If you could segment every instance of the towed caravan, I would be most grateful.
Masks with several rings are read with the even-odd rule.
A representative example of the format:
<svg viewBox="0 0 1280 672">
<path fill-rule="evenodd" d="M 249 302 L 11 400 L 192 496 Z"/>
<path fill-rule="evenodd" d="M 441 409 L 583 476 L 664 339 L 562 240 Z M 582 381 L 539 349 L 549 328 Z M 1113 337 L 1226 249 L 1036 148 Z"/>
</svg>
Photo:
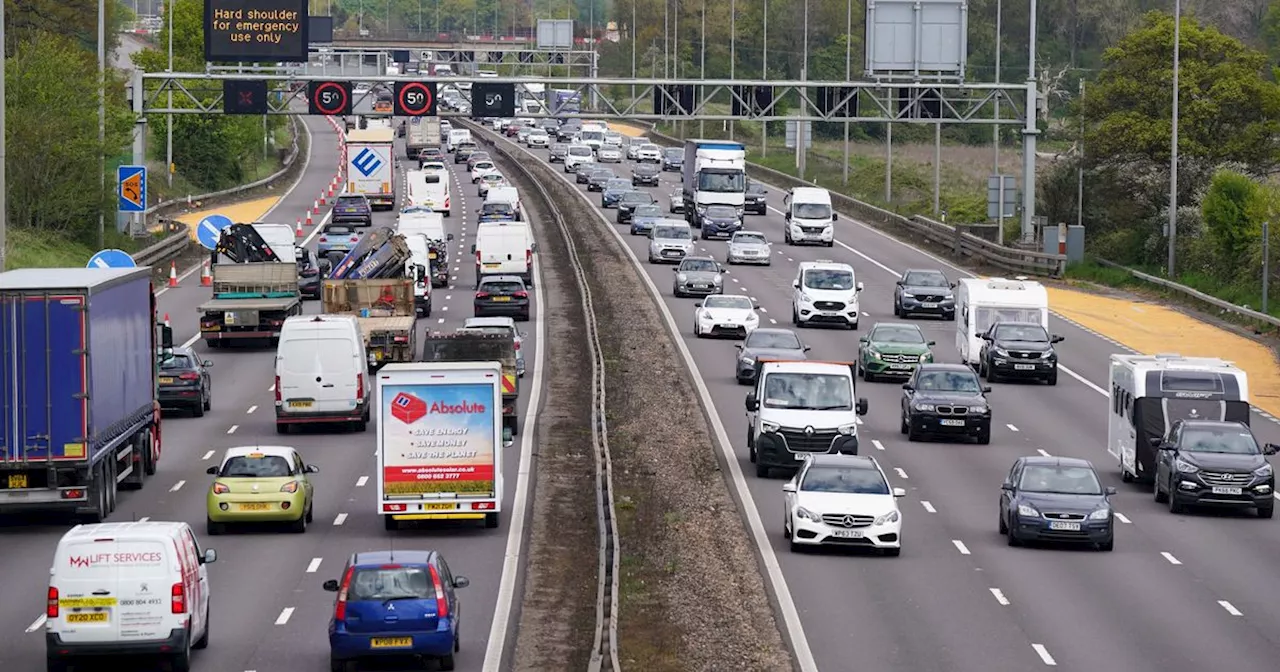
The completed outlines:
<svg viewBox="0 0 1280 672">
<path fill-rule="evenodd" d="M 961 278 L 955 287 L 956 333 L 956 345 L 963 362 L 975 367 L 979 362 L 983 341 L 982 336 L 992 324 L 999 322 L 1015 322 L 1040 324 L 1043 328 L 1048 329 L 1048 290 L 1040 283 L 1020 276 L 1012 280 L 1001 278 Z"/>
<path fill-rule="evenodd" d="M 1231 362 L 1216 358 L 1188 357 L 1176 354 L 1139 355 L 1113 354 L 1110 361 L 1109 411 L 1107 452 L 1119 461 L 1122 480 L 1129 483 L 1135 479 L 1148 482 L 1154 477 L 1159 443 L 1176 421 L 1183 420 L 1204 420 L 1238 422 L 1248 425 L 1251 420 L 1247 374 Z"/>
</svg>

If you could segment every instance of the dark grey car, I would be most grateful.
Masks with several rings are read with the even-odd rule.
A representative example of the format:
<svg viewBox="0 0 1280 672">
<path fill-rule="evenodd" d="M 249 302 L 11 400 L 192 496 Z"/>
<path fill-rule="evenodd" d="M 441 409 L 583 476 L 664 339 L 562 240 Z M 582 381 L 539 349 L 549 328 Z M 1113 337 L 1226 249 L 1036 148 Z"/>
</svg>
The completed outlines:
<svg viewBox="0 0 1280 672">
<path fill-rule="evenodd" d="M 699 223 L 701 231 L 701 238 L 705 240 L 722 237 L 729 238 L 742 228 L 742 219 L 741 212 L 733 206 L 721 205 L 710 205 L 702 212 L 699 218 Z"/>
<path fill-rule="evenodd" d="M 632 213 L 636 206 L 655 203 L 654 197 L 649 192 L 635 191 L 630 191 L 623 194 L 618 202 L 616 221 L 620 224 L 629 224 Z"/>
<path fill-rule="evenodd" d="M 648 163 L 640 163 L 635 165 L 632 171 L 631 182 L 633 186 L 651 186 L 655 187 L 659 186 L 659 182 L 661 170 L 657 165 Z"/>
<path fill-rule="evenodd" d="M 601 207 L 607 209 L 612 208 L 616 208 L 621 197 L 626 193 L 632 191 L 632 187 L 629 180 L 625 178 L 616 178 L 606 183 L 601 192 Z"/>
<path fill-rule="evenodd" d="M 663 155 L 661 167 L 661 171 L 682 171 L 684 158 L 682 148 L 668 148 L 663 151 Z"/>
<path fill-rule="evenodd" d="M 589 192 L 602 192 L 607 182 L 618 177 L 611 169 L 604 168 L 593 171 L 588 177 L 587 186 Z"/>
<path fill-rule="evenodd" d="M 673 284 L 673 293 L 676 298 L 683 298 L 693 296 L 698 297 L 723 293 L 723 286 L 722 275 L 726 272 L 714 258 L 708 257 L 685 257 L 673 271 L 675 276 Z"/>
<path fill-rule="evenodd" d="M 955 320 L 955 304 L 953 292 L 955 285 L 938 269 L 910 269 L 905 271 L 896 284 L 894 292 L 893 314 L 898 317 L 906 318 L 912 315 L 935 315 L 947 320 Z"/>
<path fill-rule="evenodd" d="M 739 384 L 750 384 L 755 380 L 757 360 L 764 359 L 805 361 L 810 347 L 804 345 L 793 330 L 778 328 L 758 328 L 749 333 L 743 343 L 736 346 L 739 351 L 735 363 L 735 378 Z"/>
<path fill-rule="evenodd" d="M 551 145 L 549 152 L 549 162 L 554 163 L 558 162 L 562 163 L 568 151 L 568 143 L 556 142 Z"/>
</svg>

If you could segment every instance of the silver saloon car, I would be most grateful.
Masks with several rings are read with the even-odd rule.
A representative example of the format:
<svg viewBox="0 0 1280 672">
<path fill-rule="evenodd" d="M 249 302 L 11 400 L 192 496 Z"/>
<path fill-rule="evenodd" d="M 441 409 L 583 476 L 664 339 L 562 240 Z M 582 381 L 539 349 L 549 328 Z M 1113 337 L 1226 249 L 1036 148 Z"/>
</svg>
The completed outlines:
<svg viewBox="0 0 1280 672">
<path fill-rule="evenodd" d="M 729 239 L 727 261 L 730 265 L 737 264 L 748 264 L 771 265 L 772 248 L 764 233 L 753 231 L 738 231 Z"/>
</svg>

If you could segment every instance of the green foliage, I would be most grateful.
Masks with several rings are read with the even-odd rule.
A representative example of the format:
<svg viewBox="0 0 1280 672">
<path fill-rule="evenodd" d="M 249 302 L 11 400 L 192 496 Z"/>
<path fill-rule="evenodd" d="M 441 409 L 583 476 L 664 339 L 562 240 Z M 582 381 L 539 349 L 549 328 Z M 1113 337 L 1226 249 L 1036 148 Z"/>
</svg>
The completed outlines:
<svg viewBox="0 0 1280 672">
<path fill-rule="evenodd" d="M 1237 260 L 1247 253 L 1249 247 L 1260 235 L 1260 226 L 1250 218 L 1249 210 L 1258 193 L 1258 185 L 1247 176 L 1231 171 L 1223 170 L 1215 174 L 1206 193 L 1201 202 L 1202 215 L 1209 234 L 1215 242 L 1223 261 Z"/>
<path fill-rule="evenodd" d="M 95 54 L 97 46 L 97 32 L 98 0 L 6 0 L 5 53 L 12 54 L 19 43 L 33 40 L 43 34 L 59 35 L 68 38 L 90 54 Z M 105 33 L 107 52 L 117 47 L 119 31 L 125 22 L 133 20 L 133 13 L 116 0 L 106 0 Z"/>
</svg>

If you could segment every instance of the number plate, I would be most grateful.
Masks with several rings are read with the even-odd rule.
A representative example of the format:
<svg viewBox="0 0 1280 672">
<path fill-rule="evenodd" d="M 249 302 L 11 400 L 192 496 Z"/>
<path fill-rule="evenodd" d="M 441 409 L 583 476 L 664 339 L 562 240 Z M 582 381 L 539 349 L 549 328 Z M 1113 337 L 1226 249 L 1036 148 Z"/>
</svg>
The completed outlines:
<svg viewBox="0 0 1280 672">
<path fill-rule="evenodd" d="M 858 530 L 837 529 L 832 531 L 831 536 L 838 538 L 853 539 L 859 539 L 864 537 L 864 532 Z"/>
<path fill-rule="evenodd" d="M 438 254 L 434 252 L 430 252 L 427 257 L 431 260 L 433 260 L 437 259 Z"/>
<path fill-rule="evenodd" d="M 237 505 L 238 510 L 243 511 L 265 511 L 269 510 L 269 503 L 241 503 Z"/>
<path fill-rule="evenodd" d="M 888 367 L 893 370 L 910 370 L 914 368 L 914 365 L 908 364 L 892 364 Z"/>
<path fill-rule="evenodd" d="M 939 421 L 942 426 L 961 427 L 965 426 L 965 420 L 961 419 L 942 419 Z"/>
<path fill-rule="evenodd" d="M 486 263 L 482 265 L 486 269 L 494 269 L 499 268 L 500 264 L 498 263 Z"/>
<path fill-rule="evenodd" d="M 512 300 L 511 297 L 503 296 L 497 297 L 492 297 L 492 301 L 497 302 L 509 302 Z"/>
<path fill-rule="evenodd" d="M 7 479 L 7 487 L 10 489 L 23 489 L 28 487 L 28 478 L 26 474 L 10 474 Z"/>
<path fill-rule="evenodd" d="M 424 510 L 440 511 L 441 510 L 453 510 L 457 508 L 455 504 L 451 503 L 430 503 L 422 505 Z"/>
<path fill-rule="evenodd" d="M 1077 522 L 1050 522 L 1048 527 L 1052 530 L 1067 531 L 1081 531 L 1081 524 Z"/>
<path fill-rule="evenodd" d="M 398 637 L 394 638 L 372 638 L 370 644 L 371 648 L 407 648 L 412 646 L 412 638 L 408 637 Z"/>
<path fill-rule="evenodd" d="M 1215 486 L 1211 488 L 1213 494 L 1228 495 L 1240 495 L 1244 492 L 1241 487 L 1235 487 Z"/>
<path fill-rule="evenodd" d="M 107 612 L 92 612 L 90 613 L 71 613 L 66 616 L 67 623 L 103 623 L 108 622 L 109 618 Z"/>
<path fill-rule="evenodd" d="M 937 308 L 939 304 L 932 302 L 922 302 L 920 307 L 928 309 Z"/>
<path fill-rule="evenodd" d="M 310 408 L 313 406 L 313 402 L 308 400 L 309 401 L 289 401 L 288 403 L 291 408 Z"/>
<path fill-rule="evenodd" d="M 794 458 L 798 461 L 802 461 L 806 458 L 807 454 L 803 453 L 793 453 Z"/>
<path fill-rule="evenodd" d="M 1015 364 L 1014 369 L 1019 371 L 1034 370 L 1035 366 L 1031 364 Z"/>
<path fill-rule="evenodd" d="M 730 324 L 720 324 L 717 328 L 729 330 L 736 329 L 738 328 L 738 325 Z"/>
<path fill-rule="evenodd" d="M 160 377 L 159 380 L 160 384 L 172 384 L 175 382 L 175 378 L 171 377 Z"/>
</svg>

